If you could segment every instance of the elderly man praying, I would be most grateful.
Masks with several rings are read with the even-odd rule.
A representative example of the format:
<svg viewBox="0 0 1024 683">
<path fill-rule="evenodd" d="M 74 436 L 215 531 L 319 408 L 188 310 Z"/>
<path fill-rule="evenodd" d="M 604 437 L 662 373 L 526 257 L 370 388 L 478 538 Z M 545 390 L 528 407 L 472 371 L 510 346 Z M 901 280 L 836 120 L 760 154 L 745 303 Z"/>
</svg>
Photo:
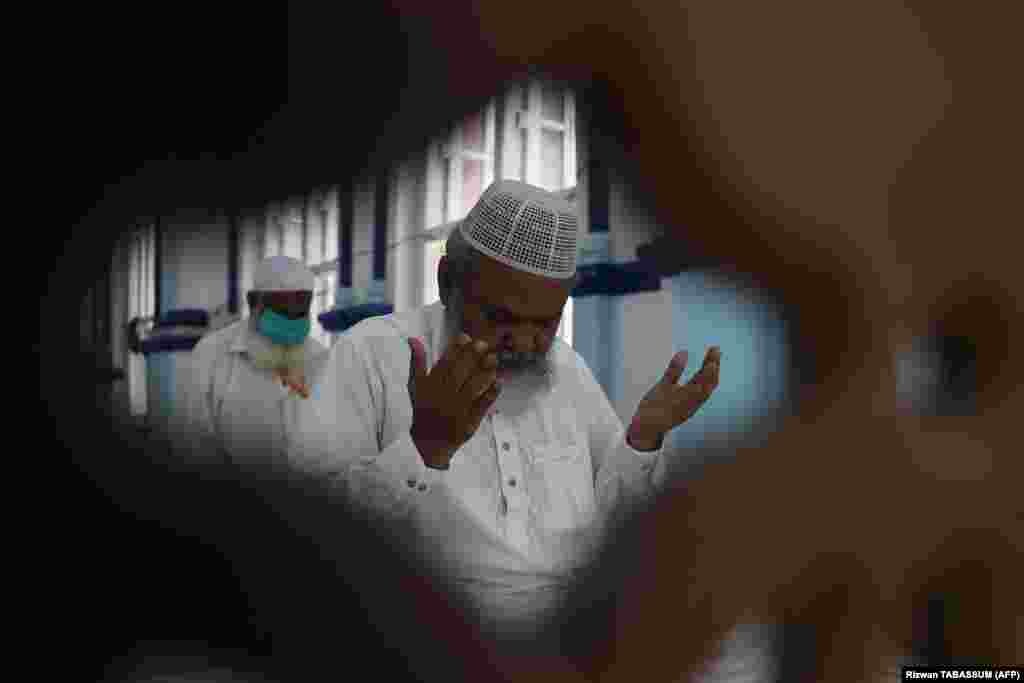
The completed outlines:
<svg viewBox="0 0 1024 683">
<path fill-rule="evenodd" d="M 187 386 L 184 401 L 186 421 L 186 443 L 190 454 L 201 462 L 214 460 L 253 472 L 287 472 L 287 444 L 293 436 L 298 414 L 309 398 L 310 387 L 326 360 L 327 348 L 309 336 L 311 328 L 310 312 L 315 279 L 313 274 L 300 260 L 276 255 L 256 264 L 252 289 L 247 293 L 251 316 L 202 338 L 189 355 Z"/>
<path fill-rule="evenodd" d="M 686 362 L 686 352 L 675 354 L 661 380 L 644 396 L 626 430 L 582 357 L 556 337 L 564 305 L 577 279 L 578 218 L 574 205 L 534 186 L 507 180 L 494 182 L 451 234 L 438 268 L 440 302 L 413 311 L 367 319 L 340 336 L 330 353 L 318 401 L 304 415 L 301 441 L 291 450 L 296 463 L 336 478 L 350 499 L 376 513 L 411 522 L 429 558 L 469 596 L 484 626 L 527 633 L 558 605 L 575 570 L 591 557 L 607 515 L 619 502 L 649 494 L 663 477 L 662 444 L 666 433 L 692 416 L 717 387 L 720 353 L 710 349 L 699 372 L 687 384 L 678 384 Z"/>
</svg>

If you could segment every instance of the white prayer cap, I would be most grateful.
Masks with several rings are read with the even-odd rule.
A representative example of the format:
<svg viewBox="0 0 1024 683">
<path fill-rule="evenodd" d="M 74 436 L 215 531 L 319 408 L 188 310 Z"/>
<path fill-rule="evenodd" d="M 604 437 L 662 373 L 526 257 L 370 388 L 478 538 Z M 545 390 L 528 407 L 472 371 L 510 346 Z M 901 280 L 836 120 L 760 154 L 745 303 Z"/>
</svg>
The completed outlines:
<svg viewBox="0 0 1024 683">
<path fill-rule="evenodd" d="M 474 248 L 490 257 L 515 269 L 550 278 L 565 279 L 575 276 L 580 223 L 575 204 L 555 194 L 521 182 L 510 180 L 501 180 L 493 183 L 485 190 L 477 203 L 459 226 L 461 233 Z"/>
<path fill-rule="evenodd" d="M 311 291 L 315 289 L 315 275 L 301 261 L 285 256 L 273 256 L 258 263 L 255 268 L 252 289 L 259 292 L 292 291 Z"/>
</svg>

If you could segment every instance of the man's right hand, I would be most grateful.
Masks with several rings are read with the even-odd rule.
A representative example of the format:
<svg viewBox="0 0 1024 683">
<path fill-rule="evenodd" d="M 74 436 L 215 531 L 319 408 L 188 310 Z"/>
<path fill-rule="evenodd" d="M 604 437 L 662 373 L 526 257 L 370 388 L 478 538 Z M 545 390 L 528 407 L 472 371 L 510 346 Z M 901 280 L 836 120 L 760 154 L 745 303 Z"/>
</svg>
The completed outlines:
<svg viewBox="0 0 1024 683">
<path fill-rule="evenodd" d="M 482 340 L 475 341 L 462 332 L 451 344 L 433 368 L 427 374 L 425 349 L 420 339 L 409 339 L 412 354 L 408 389 L 413 408 L 413 421 L 410 434 L 427 466 L 436 469 L 447 469 L 456 451 L 473 436 L 500 392 L 496 374 L 497 357 Z"/>
</svg>

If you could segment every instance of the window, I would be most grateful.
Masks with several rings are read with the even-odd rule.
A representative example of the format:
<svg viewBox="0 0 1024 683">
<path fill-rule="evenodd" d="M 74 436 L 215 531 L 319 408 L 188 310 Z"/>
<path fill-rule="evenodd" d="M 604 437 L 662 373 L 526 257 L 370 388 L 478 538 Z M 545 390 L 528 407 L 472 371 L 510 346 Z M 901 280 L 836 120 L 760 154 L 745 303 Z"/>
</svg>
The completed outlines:
<svg viewBox="0 0 1024 683">
<path fill-rule="evenodd" d="M 313 300 L 310 313 L 312 322 L 311 335 L 325 346 L 330 346 L 332 342 L 332 335 L 323 328 L 318 319 L 321 314 L 334 309 L 337 275 L 337 269 L 336 262 L 328 262 L 313 268 L 316 280 Z"/>
<path fill-rule="evenodd" d="M 303 200 L 299 225 L 302 259 L 316 276 L 313 301 L 310 314 L 313 322 L 311 335 L 326 346 L 331 344 L 331 335 L 319 323 L 318 316 L 334 308 L 335 302 L 337 279 L 339 196 L 337 188 L 313 191 Z"/>
<path fill-rule="evenodd" d="M 129 320 L 139 318 L 146 323 L 151 322 L 156 310 L 154 265 L 156 253 L 156 230 L 154 225 L 147 225 L 130 237 L 129 274 Z M 148 398 L 146 382 L 145 359 L 141 354 L 134 353 L 129 356 L 128 378 L 130 399 L 130 409 L 133 416 L 145 415 L 148 411 Z M 141 335 L 146 328 L 146 324 L 138 326 Z"/>
<path fill-rule="evenodd" d="M 444 251 L 445 241 L 448 230 L 440 230 L 424 243 L 425 258 L 424 263 L 423 300 L 424 304 L 430 304 L 439 300 L 439 290 L 437 278 L 437 268 Z"/>
<path fill-rule="evenodd" d="M 566 303 L 563 309 L 562 319 L 557 332 L 557 336 L 563 340 L 569 347 L 573 346 L 573 305 L 574 301 L 572 296 L 567 298 Z"/>
<path fill-rule="evenodd" d="M 283 206 L 278 217 L 279 227 L 281 234 L 281 254 L 305 262 L 305 228 L 303 214 L 303 203 L 301 199 L 290 201 Z"/>
<path fill-rule="evenodd" d="M 249 214 L 242 217 L 240 226 L 239 245 L 240 258 L 239 271 L 239 311 L 242 317 L 250 316 L 248 305 L 247 294 L 252 288 L 255 265 L 264 257 L 266 250 L 266 216 L 261 214 Z"/>
<path fill-rule="evenodd" d="M 279 214 L 280 210 L 277 204 L 271 204 L 267 209 L 264 217 L 265 231 L 262 258 L 269 258 L 283 253 L 283 233 Z"/>
<path fill-rule="evenodd" d="M 575 96 L 571 89 L 546 80 L 534 80 L 510 88 L 505 97 L 505 122 L 502 146 L 504 162 L 503 177 L 513 178 L 552 191 L 559 191 L 574 187 L 577 181 L 576 122 Z"/>
<path fill-rule="evenodd" d="M 454 125 L 431 144 L 428 154 L 427 188 L 428 200 L 426 227 L 433 227 L 463 218 L 476 202 L 483 191 L 495 179 L 496 119 L 496 103 L 490 102 L 484 108 Z"/>
</svg>

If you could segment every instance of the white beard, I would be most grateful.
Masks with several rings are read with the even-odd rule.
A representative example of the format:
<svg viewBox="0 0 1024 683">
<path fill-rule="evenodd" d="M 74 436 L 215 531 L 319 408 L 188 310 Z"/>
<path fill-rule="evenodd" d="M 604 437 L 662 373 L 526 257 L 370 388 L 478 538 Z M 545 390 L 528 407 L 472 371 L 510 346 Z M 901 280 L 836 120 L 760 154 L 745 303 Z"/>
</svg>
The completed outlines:
<svg viewBox="0 0 1024 683">
<path fill-rule="evenodd" d="M 250 326 L 250 333 L 248 341 L 248 356 L 253 365 L 260 370 L 289 372 L 299 370 L 304 367 L 306 359 L 305 343 L 293 346 L 284 346 L 271 341 L 256 329 L 254 322 Z"/>
</svg>

